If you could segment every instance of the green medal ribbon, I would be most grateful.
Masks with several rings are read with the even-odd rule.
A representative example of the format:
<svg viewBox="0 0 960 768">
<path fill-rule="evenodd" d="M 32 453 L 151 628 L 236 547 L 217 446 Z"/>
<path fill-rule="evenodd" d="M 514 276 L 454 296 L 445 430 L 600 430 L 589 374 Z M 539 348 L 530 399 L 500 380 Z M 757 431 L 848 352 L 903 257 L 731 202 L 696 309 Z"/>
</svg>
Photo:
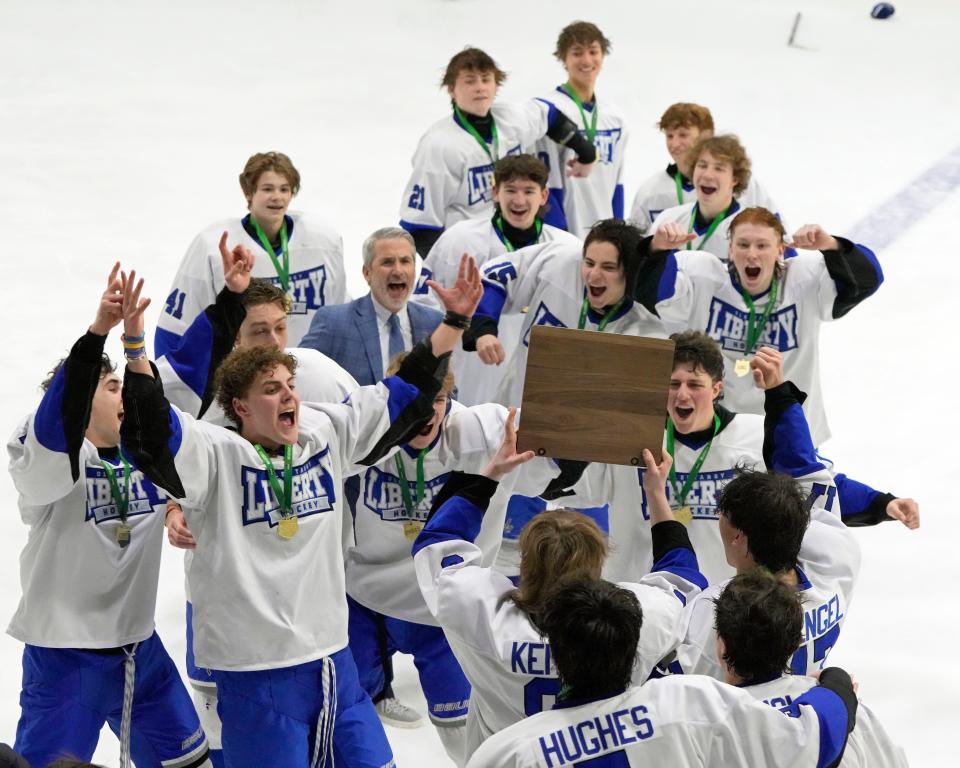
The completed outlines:
<svg viewBox="0 0 960 768">
<path fill-rule="evenodd" d="M 573 88 L 568 83 L 561 86 L 561 88 L 575 103 L 579 110 L 586 137 L 590 143 L 594 142 L 597 129 L 598 113 L 598 108 L 595 102 L 590 120 L 588 123 L 583 103 Z"/>
<path fill-rule="evenodd" d="M 412 499 L 402 459 L 399 453 L 395 454 L 395 463 L 400 480 L 400 485 L 404 506 L 411 519 L 415 519 L 414 513 L 416 506 L 424 500 L 425 494 L 424 456 L 430 451 L 430 445 L 419 450 L 416 462 L 416 495 Z"/>
<path fill-rule="evenodd" d="M 282 224 L 279 235 L 283 262 L 281 264 L 276 255 L 273 247 L 260 226 L 251 214 L 250 220 L 254 227 L 261 245 L 270 257 L 280 280 L 284 292 L 287 292 L 289 288 L 289 255 L 287 229 L 285 218 Z"/>
<path fill-rule="evenodd" d="M 675 447 L 675 428 L 672 420 L 668 416 L 666 434 L 667 451 L 674 459 L 669 472 L 669 478 L 677 508 L 685 506 L 686 497 L 698 477 L 699 472 L 709 453 L 713 439 L 720 430 L 720 420 L 718 415 L 714 412 L 714 431 L 713 435 L 701 451 L 694 463 L 682 488 L 678 484 L 676 476 Z"/>
<path fill-rule="evenodd" d="M 758 326 L 756 322 L 757 312 L 752 298 L 746 290 L 741 287 L 742 297 L 749 308 L 747 342 L 744 352 L 745 356 L 752 353 L 767 323 L 778 296 L 778 280 L 775 276 L 771 283 L 769 291 L 769 299 Z"/>
<path fill-rule="evenodd" d="M 699 245 L 701 250 L 719 225 L 726 216 L 730 206 L 728 206 L 712 220 Z M 695 203 L 691 213 L 688 229 L 688 234 L 693 232 L 696 218 L 699 210 L 698 203 Z M 686 250 L 692 250 L 692 242 L 686 243 Z"/>
<path fill-rule="evenodd" d="M 125 493 L 121 492 L 114 467 L 101 459 L 101 464 L 108 478 L 112 498 L 117 509 L 122 524 L 126 523 L 129 504 L 131 484 L 131 473 L 129 464 L 121 452 L 120 459 L 124 471 Z"/>
<path fill-rule="evenodd" d="M 516 248 L 510 241 L 505 234 L 503 230 L 503 217 L 498 215 L 494 220 L 493 224 L 505 246 L 508 253 L 514 252 Z M 543 224 L 542 220 L 538 216 L 535 220 L 536 235 L 537 235 L 536 241 L 538 242 L 540 238 Z"/>
<path fill-rule="evenodd" d="M 622 306 L 626 298 L 624 295 L 609 311 L 606 312 L 598 325 L 597 332 L 603 332 L 604 330 Z M 589 302 L 587 297 L 585 296 L 582 304 L 580 316 L 578 323 L 578 329 L 583 330 L 586 323 L 589 307 Z"/>
<path fill-rule="evenodd" d="M 292 517 L 292 473 L 291 469 L 292 459 L 292 445 L 284 445 L 284 459 L 283 482 L 282 488 L 271 459 L 260 444 L 254 444 L 255 449 L 264 463 L 267 472 L 270 485 L 280 506 L 282 518 Z"/>
<path fill-rule="evenodd" d="M 462 127 L 469 132 L 495 165 L 499 157 L 499 145 L 498 132 L 495 120 L 491 117 L 491 131 L 493 150 L 491 154 L 490 147 L 477 130 L 466 118 L 458 106 L 454 105 L 454 111 Z"/>
<path fill-rule="evenodd" d="M 680 171 L 678 169 L 674 176 L 678 205 L 683 205 L 683 177 Z"/>
</svg>

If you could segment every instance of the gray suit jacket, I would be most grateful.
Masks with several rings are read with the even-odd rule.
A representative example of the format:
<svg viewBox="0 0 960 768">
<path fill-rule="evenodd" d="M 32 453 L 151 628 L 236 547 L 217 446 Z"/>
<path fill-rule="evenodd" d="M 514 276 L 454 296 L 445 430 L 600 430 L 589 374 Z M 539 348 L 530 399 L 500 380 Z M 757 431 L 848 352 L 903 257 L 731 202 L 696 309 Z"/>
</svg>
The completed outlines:
<svg viewBox="0 0 960 768">
<path fill-rule="evenodd" d="M 377 317 L 370 293 L 346 304 L 319 307 L 313 317 L 309 330 L 298 346 L 316 349 L 331 358 L 352 375 L 360 385 L 372 385 L 384 377 Z M 443 313 L 438 310 L 409 301 L 406 306 L 414 344 L 428 337 L 443 319 Z"/>
</svg>

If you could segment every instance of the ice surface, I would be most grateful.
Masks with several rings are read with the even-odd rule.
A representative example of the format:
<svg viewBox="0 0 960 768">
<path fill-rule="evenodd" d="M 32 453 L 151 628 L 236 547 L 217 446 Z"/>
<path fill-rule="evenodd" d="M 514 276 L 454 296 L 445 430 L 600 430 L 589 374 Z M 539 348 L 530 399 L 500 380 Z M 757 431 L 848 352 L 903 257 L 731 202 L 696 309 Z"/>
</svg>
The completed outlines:
<svg viewBox="0 0 960 768">
<path fill-rule="evenodd" d="M 359 244 L 372 229 L 394 223 L 415 142 L 429 124 L 447 113 L 447 98 L 436 86 L 448 57 L 467 43 L 486 48 L 510 74 L 501 97 L 519 99 L 553 88 L 564 74 L 550 54 L 560 27 L 583 16 L 597 22 L 614 42 L 598 90 L 622 106 L 632 126 L 626 181 L 628 203 L 638 182 L 667 161 L 655 123 L 669 102 L 697 101 L 711 106 L 719 128 L 742 136 L 757 173 L 794 226 L 814 220 L 841 234 L 953 150 L 960 137 L 960 53 L 955 41 L 960 9 L 955 0 L 904 1 L 890 21 L 871 20 L 868 0 L 595 3 L 453 0 L 347 3 L 272 0 L 24 2 L 5 1 L 0 28 L 0 221 L 8 275 L 0 290 L 7 359 L 0 382 L 7 431 L 39 398 L 34 385 L 91 321 L 104 276 L 116 258 L 142 272 L 155 303 L 147 321 L 152 327 L 178 262 L 194 233 L 211 221 L 244 210 L 236 177 L 250 153 L 273 148 L 289 153 L 302 173 L 304 188 L 294 206 L 323 215 L 343 233 L 353 295 L 362 293 Z M 951 490 L 956 471 L 947 439 L 960 425 L 951 398 L 960 373 L 951 327 L 959 269 L 956 240 L 960 193 L 955 191 L 879 254 L 888 280 L 877 296 L 821 333 L 825 389 L 834 435 L 825 452 L 853 476 L 921 501 L 924 526 L 913 534 L 894 524 L 857 532 L 865 553 L 860 585 L 840 642 L 831 658 L 858 676 L 862 694 L 917 766 L 946 764 L 957 709 L 957 597 L 950 585 L 960 534 Z M 9 477 L 2 472 L 0 491 L 9 513 L 0 517 L 0 616 L 11 616 L 19 599 L 17 556 L 26 539 Z M 175 659 L 183 659 L 181 553 L 165 549 L 157 626 Z M 0 740 L 13 741 L 18 711 L 20 643 L 1 637 Z M 432 727 L 389 732 L 400 766 L 448 764 Z M 409 704 L 420 697 L 411 663 L 398 663 L 398 691 Z M 106 732 L 95 759 L 116 765 L 116 739 Z M 786 45 L 795 12 L 804 12 L 794 48 Z M 956 190 L 957 177 L 941 181 Z"/>
</svg>

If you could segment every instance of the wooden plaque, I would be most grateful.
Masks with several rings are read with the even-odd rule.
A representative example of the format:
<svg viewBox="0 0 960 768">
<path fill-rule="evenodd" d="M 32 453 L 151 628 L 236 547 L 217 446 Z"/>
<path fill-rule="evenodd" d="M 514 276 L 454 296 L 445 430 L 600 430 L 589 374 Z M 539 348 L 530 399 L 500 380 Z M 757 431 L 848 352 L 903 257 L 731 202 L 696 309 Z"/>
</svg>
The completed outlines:
<svg viewBox="0 0 960 768">
<path fill-rule="evenodd" d="M 532 450 L 540 456 L 636 466 L 643 466 L 642 450 L 648 447 L 659 462 L 665 425 L 667 400 L 674 350 L 673 341 L 538 325 L 532 328 L 518 435 L 518 450 Z"/>
</svg>

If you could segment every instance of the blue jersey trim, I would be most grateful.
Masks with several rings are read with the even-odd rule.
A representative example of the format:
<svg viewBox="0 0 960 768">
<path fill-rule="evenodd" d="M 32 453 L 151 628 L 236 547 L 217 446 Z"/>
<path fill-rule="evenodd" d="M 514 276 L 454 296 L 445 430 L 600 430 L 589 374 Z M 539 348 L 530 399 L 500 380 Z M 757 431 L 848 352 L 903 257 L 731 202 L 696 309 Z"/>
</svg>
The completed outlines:
<svg viewBox="0 0 960 768">
<path fill-rule="evenodd" d="M 165 357 L 180 380 L 184 382 L 198 397 L 202 399 L 207 383 L 209 373 L 214 334 L 212 326 L 205 312 L 201 312 L 180 339 L 178 344 L 167 351 Z"/>
<path fill-rule="evenodd" d="M 676 285 L 678 270 L 678 264 L 675 252 L 669 252 L 666 257 L 663 270 L 660 277 L 657 290 L 657 303 L 664 301 L 673 297 L 676 291 Z"/>
<path fill-rule="evenodd" d="M 772 469 L 795 477 L 811 474 L 823 470 L 824 466 L 820 461 L 813 444 L 806 418 L 801 405 L 794 402 L 784 410 L 773 430 Z"/>
<path fill-rule="evenodd" d="M 416 399 L 421 394 L 415 386 L 394 375 L 386 377 L 382 382 L 388 391 L 388 412 L 391 423 L 395 422 L 399 417 Z"/>
<path fill-rule="evenodd" d="M 432 544 L 450 541 L 460 541 L 473 542 L 479 533 L 484 513 L 484 510 L 459 496 L 453 496 L 441 505 L 439 509 L 431 516 L 413 544 L 412 555 Z"/>
<path fill-rule="evenodd" d="M 425 230 L 442 231 L 444 227 L 440 226 L 422 224 L 409 222 L 404 220 L 400 220 L 399 224 L 401 228 L 409 232 L 413 232 L 417 230 Z"/>
<path fill-rule="evenodd" d="M 547 210 L 543 219 L 544 223 L 562 230 L 568 231 L 568 224 L 564 208 L 564 190 L 560 188 L 556 188 L 550 187 L 547 205 Z"/>
<path fill-rule="evenodd" d="M 800 706 L 807 705 L 812 708 L 819 722 L 819 735 L 820 747 L 817 768 L 825 768 L 835 762 L 840 755 L 846 743 L 848 728 L 848 714 L 845 706 L 839 695 L 828 689 L 816 686 L 798 698 L 790 705 L 779 710 L 793 717 L 801 717 Z"/>
<path fill-rule="evenodd" d="M 703 591 L 709 586 L 707 580 L 699 570 L 698 560 L 693 550 L 685 547 L 674 547 L 652 564 L 651 573 L 662 571 L 674 574 L 697 586 Z"/>
<path fill-rule="evenodd" d="M 615 218 L 624 219 L 624 188 L 622 184 L 617 184 L 615 187 L 612 199 L 612 207 L 613 217 Z"/>
<path fill-rule="evenodd" d="M 181 335 L 166 329 L 157 327 L 155 331 L 154 344 L 154 349 L 155 359 L 166 355 L 172 350 L 179 346 L 182 339 Z"/>
<path fill-rule="evenodd" d="M 58 369 L 50 385 L 46 391 L 34 416 L 34 433 L 39 443 L 49 450 L 63 453 L 67 452 L 67 440 L 62 417 L 66 362 Z"/>
</svg>

